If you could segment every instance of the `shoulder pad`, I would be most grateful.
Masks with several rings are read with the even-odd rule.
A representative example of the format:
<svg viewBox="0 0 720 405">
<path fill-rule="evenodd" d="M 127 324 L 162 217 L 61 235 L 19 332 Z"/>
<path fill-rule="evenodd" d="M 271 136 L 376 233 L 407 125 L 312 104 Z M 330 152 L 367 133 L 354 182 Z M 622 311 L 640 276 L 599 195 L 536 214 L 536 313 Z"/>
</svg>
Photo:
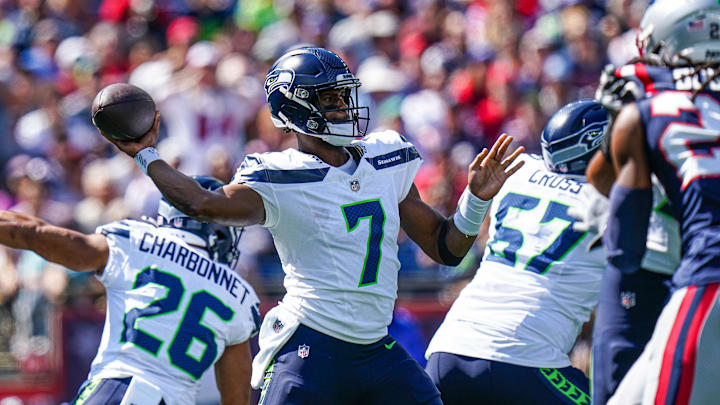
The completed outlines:
<svg viewBox="0 0 720 405">
<path fill-rule="evenodd" d="M 651 95 L 663 90 L 675 89 L 675 85 L 673 75 L 673 71 L 665 67 L 648 65 L 643 63 L 623 65 L 615 70 L 615 76 L 636 83 L 645 96 Z"/>
<path fill-rule="evenodd" d="M 289 149 L 282 152 L 272 152 L 248 155 L 238 169 L 231 182 L 232 183 L 258 182 L 267 183 L 302 183 L 318 181 L 322 181 L 329 170 L 329 166 L 316 157 L 293 149 Z"/>
<path fill-rule="evenodd" d="M 409 162 L 421 158 L 418 152 L 414 146 L 395 131 L 389 130 L 388 131 L 376 132 L 365 138 L 364 142 L 365 152 L 364 158 L 377 170 L 388 168 Z"/>
<path fill-rule="evenodd" d="M 404 148 L 413 147 L 412 143 L 408 142 L 404 137 L 397 132 L 392 130 L 385 130 L 370 133 L 360 142 L 365 150 L 365 157 L 370 158 L 381 155 Z"/>
<path fill-rule="evenodd" d="M 115 235 L 129 239 L 132 227 L 132 223 L 136 223 L 145 224 L 137 221 L 126 220 L 109 223 L 98 227 L 97 226 L 95 233 L 106 235 L 104 236 Z"/>
</svg>

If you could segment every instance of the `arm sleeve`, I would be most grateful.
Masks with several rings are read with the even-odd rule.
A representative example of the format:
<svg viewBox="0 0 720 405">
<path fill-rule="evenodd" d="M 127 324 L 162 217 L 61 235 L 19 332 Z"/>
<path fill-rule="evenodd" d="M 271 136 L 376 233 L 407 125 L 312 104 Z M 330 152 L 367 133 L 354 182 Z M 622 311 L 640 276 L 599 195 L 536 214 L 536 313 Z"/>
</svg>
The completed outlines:
<svg viewBox="0 0 720 405">
<path fill-rule="evenodd" d="M 646 249 L 647 232 L 652 204 L 652 189 L 632 189 L 615 184 L 611 190 L 610 197 L 610 210 L 607 229 L 603 237 L 603 242 L 605 246 L 609 265 L 624 273 L 634 273 L 639 269 Z"/>
</svg>

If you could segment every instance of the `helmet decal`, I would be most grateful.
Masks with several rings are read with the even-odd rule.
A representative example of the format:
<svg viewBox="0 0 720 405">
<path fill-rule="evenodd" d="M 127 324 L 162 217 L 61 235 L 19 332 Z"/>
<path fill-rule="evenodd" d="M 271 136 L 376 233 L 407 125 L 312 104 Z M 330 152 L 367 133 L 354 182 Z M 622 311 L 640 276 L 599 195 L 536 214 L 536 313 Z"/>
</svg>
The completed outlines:
<svg viewBox="0 0 720 405">
<path fill-rule="evenodd" d="M 284 86 L 286 90 L 291 87 L 294 80 L 295 75 L 294 71 L 290 70 L 276 70 L 267 75 L 265 83 L 265 90 L 267 95 L 269 95 Z"/>
</svg>

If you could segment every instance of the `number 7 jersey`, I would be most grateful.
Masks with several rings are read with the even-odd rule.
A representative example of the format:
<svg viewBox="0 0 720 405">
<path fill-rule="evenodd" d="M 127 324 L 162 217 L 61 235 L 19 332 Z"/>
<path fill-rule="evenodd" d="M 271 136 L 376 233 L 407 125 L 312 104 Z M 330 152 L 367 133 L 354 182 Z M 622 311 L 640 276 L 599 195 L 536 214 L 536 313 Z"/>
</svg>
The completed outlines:
<svg viewBox="0 0 720 405">
<path fill-rule="evenodd" d="M 98 352 L 92 364 L 88 380 L 131 377 L 142 379 L 158 388 L 162 393 L 165 404 L 194 404 L 200 378 L 222 354 L 226 346 L 243 343 L 256 333 L 260 324 L 259 300 L 251 286 L 229 267 L 210 260 L 206 251 L 189 245 L 166 228 L 158 228 L 146 222 L 126 220 L 101 226 L 96 231 L 106 236 L 110 250 L 107 264 L 98 278 L 106 286 L 107 306 L 105 325 Z"/>
<path fill-rule="evenodd" d="M 570 364 L 567 354 L 570 350 L 583 323 L 587 321 L 596 302 L 605 261 L 603 248 L 588 250 L 589 238 L 585 232 L 577 232 L 572 229 L 574 219 L 566 213 L 570 207 L 585 207 L 588 203 L 582 189 L 586 184 L 583 176 L 569 176 L 547 170 L 542 159 L 536 156 L 524 154 L 519 158 L 525 161 L 524 167 L 508 179 L 491 204 L 489 237 L 483 260 L 474 278 L 461 292 L 429 345 L 426 356 L 436 352 L 444 352 L 532 367 L 565 367 Z"/>
<path fill-rule="evenodd" d="M 287 291 L 281 304 L 283 308 L 291 312 L 305 325 L 328 335 L 351 343 L 366 344 L 376 342 L 387 334 L 387 326 L 391 320 L 397 292 L 397 275 L 400 268 L 397 240 L 400 229 L 399 204 L 408 194 L 421 161 L 416 149 L 393 130 L 370 134 L 347 149 L 357 164 L 352 174 L 327 164 L 316 157 L 293 149 L 279 152 L 248 155 L 232 182 L 248 185 L 262 196 L 266 214 L 264 226 L 271 231 L 285 274 L 284 285 Z"/>
</svg>

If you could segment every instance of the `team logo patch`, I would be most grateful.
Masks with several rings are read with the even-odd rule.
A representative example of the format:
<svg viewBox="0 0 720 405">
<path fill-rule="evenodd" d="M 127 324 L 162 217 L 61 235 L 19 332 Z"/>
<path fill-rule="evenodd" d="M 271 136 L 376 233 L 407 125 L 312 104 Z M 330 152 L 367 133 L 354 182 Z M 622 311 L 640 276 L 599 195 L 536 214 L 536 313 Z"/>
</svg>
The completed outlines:
<svg viewBox="0 0 720 405">
<path fill-rule="evenodd" d="M 298 356 L 303 359 L 307 358 L 309 356 L 310 348 L 308 345 L 303 344 L 298 347 Z"/>
<path fill-rule="evenodd" d="M 273 324 L 273 330 L 277 333 L 279 333 L 284 327 L 284 325 L 281 320 L 278 319 L 277 318 Z"/>
<path fill-rule="evenodd" d="M 621 294 L 621 304 L 625 309 L 629 309 L 635 306 L 636 304 L 636 296 L 635 292 L 627 291 L 622 291 Z"/>
<path fill-rule="evenodd" d="M 350 182 L 350 186 L 351 190 L 355 192 L 359 191 L 360 187 L 359 181 L 356 179 L 355 179 Z"/>
</svg>

